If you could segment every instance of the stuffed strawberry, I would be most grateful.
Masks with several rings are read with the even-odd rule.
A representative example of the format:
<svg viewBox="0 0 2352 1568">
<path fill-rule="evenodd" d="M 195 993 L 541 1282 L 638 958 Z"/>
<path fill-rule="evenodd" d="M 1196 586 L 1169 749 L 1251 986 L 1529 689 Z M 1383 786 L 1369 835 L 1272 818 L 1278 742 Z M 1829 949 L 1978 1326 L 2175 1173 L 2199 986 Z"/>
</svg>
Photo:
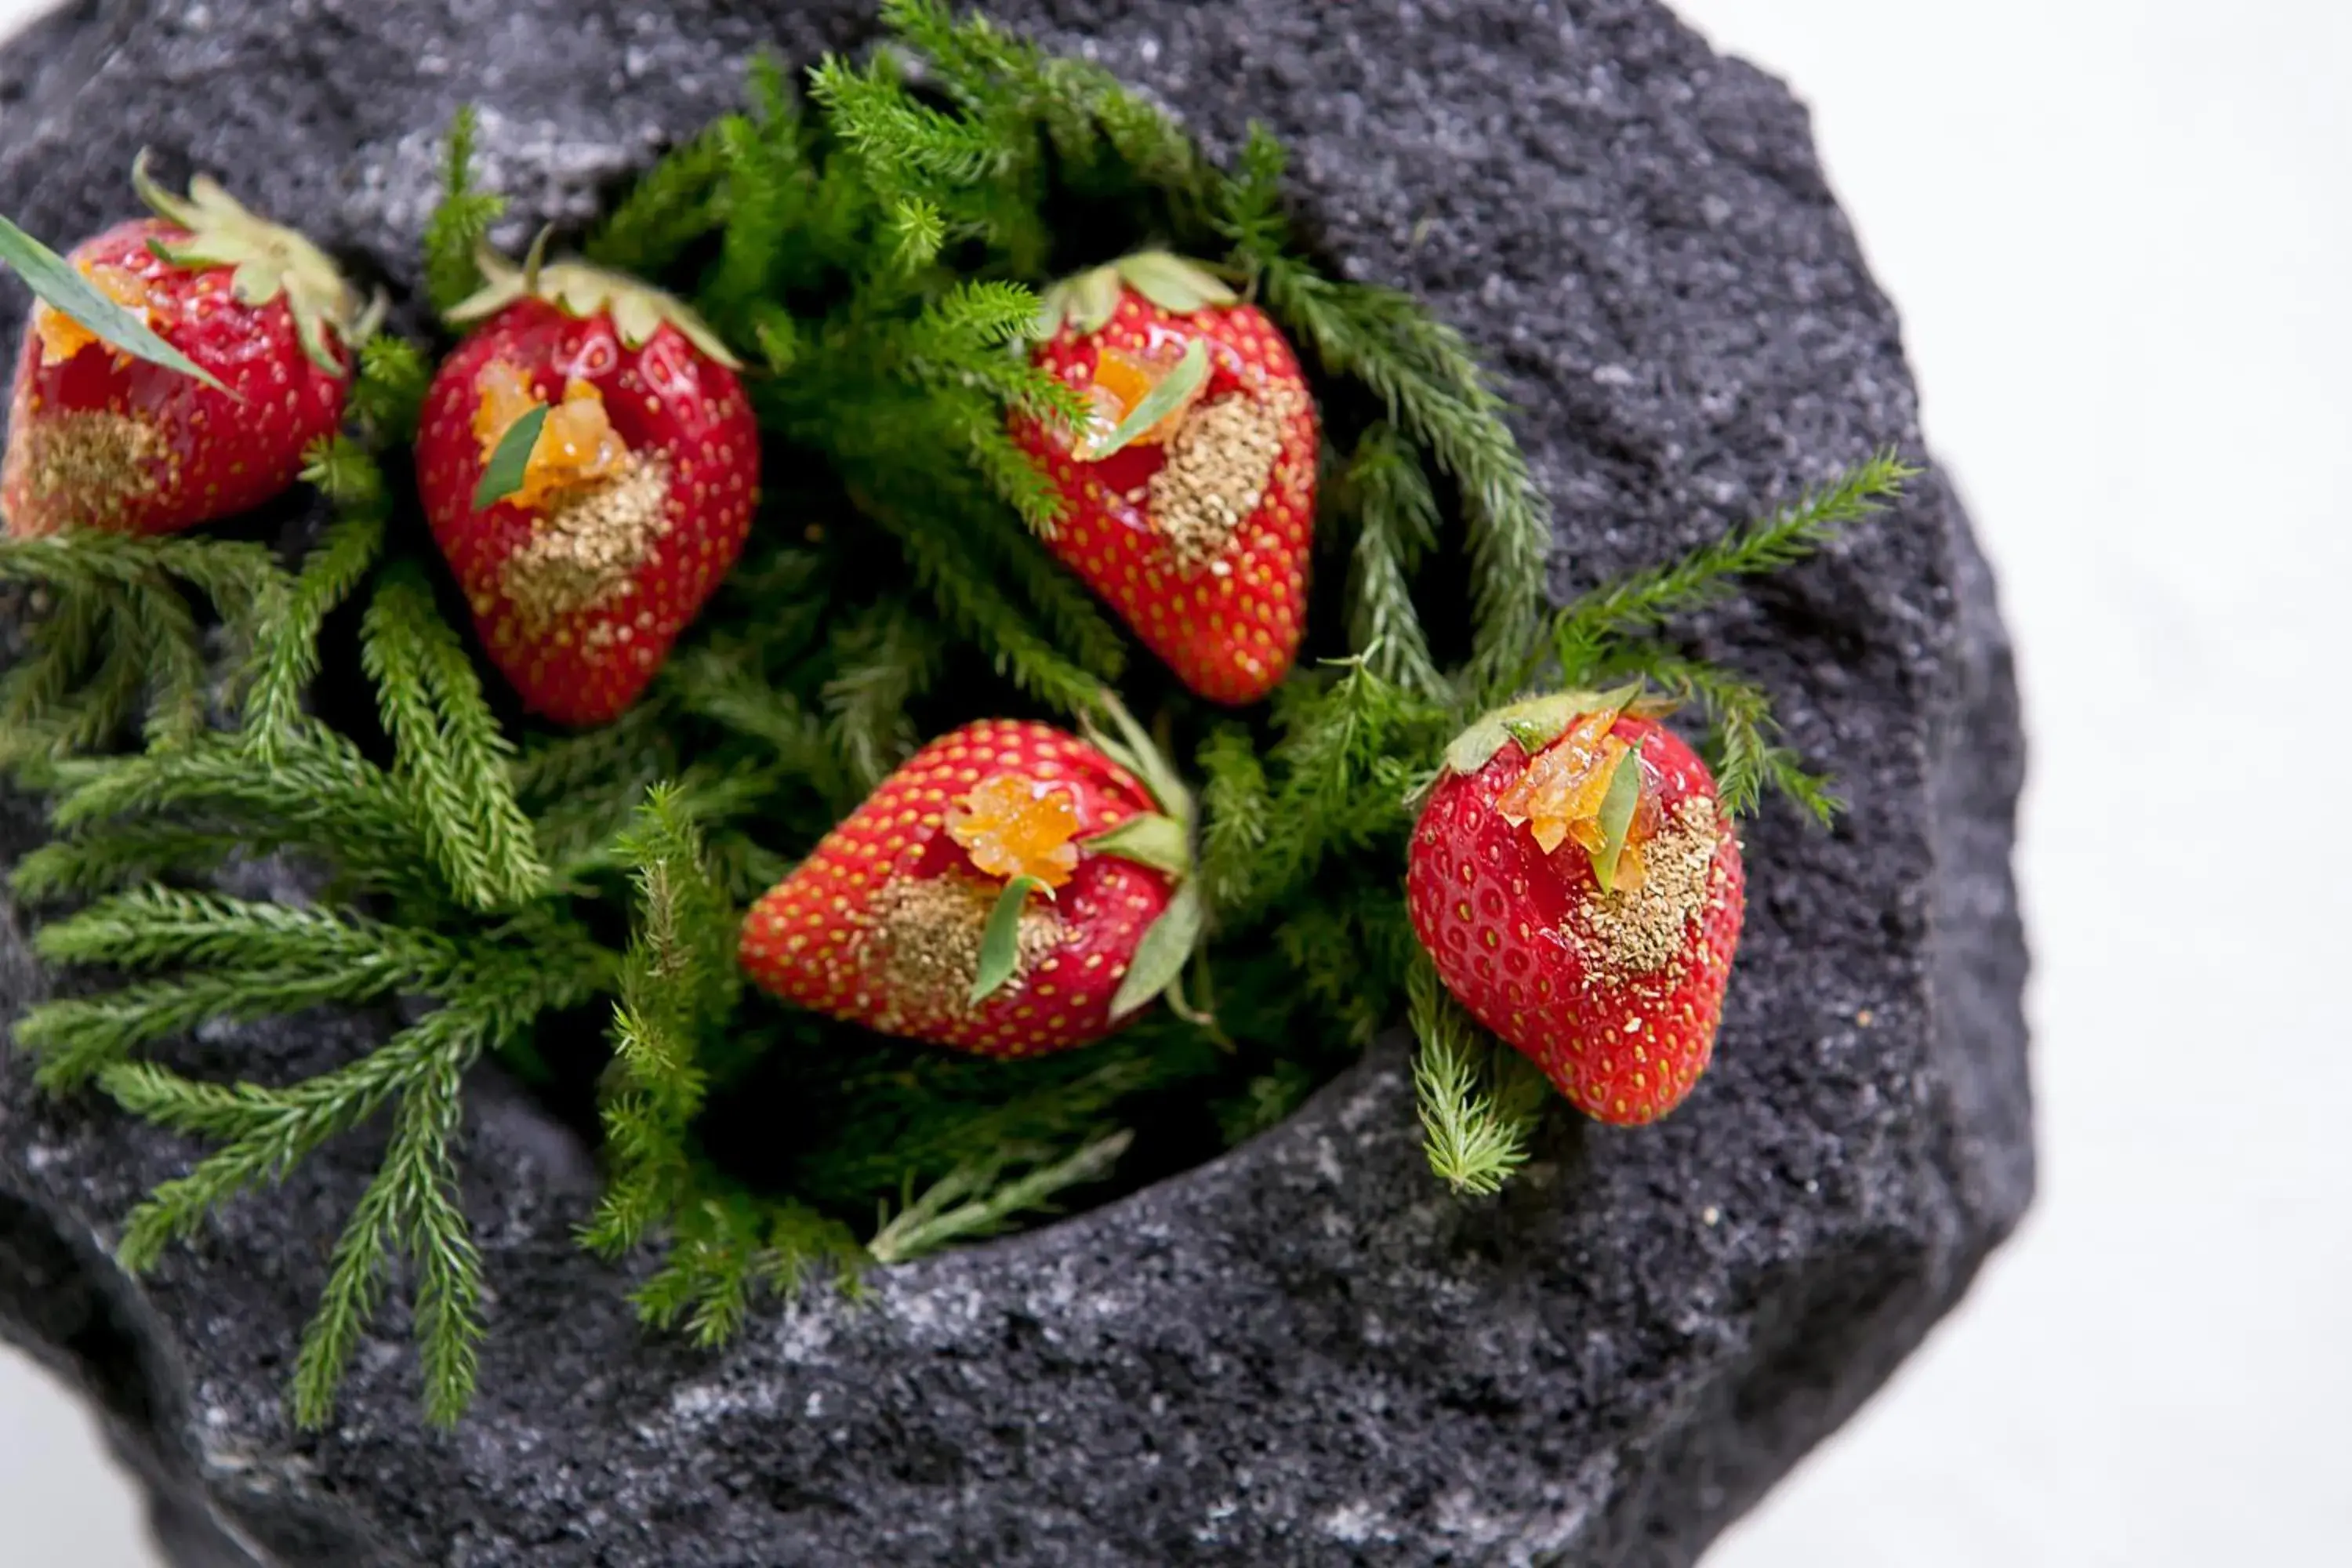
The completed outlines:
<svg viewBox="0 0 2352 1568">
<path fill-rule="evenodd" d="M 1156 794 L 1137 773 L 1160 777 L 1158 768 L 1107 737 L 1077 738 L 1037 723 L 1001 721 L 971 723 L 926 745 L 750 911 L 741 932 L 740 962 L 755 983 L 792 1003 L 879 1031 L 1008 1058 L 1062 1050 L 1099 1039 L 1174 982 L 1199 931 L 1198 904 L 1187 879 L 1186 807 L 1163 777 Z"/>
<path fill-rule="evenodd" d="M 1613 1124 L 1642 1124 L 1666 1114 L 1686 1096 L 1708 1063 L 1744 910 L 1740 850 L 1706 765 L 1630 689 L 1537 698 L 1494 713 L 1456 740 L 1413 832 L 1407 883 L 1412 920 L 1444 984 L 1481 1023 L 1536 1062 L 1567 1098 L 1589 1115 Z"/>
<path fill-rule="evenodd" d="M 1093 415 L 1082 429 L 1061 428 L 1016 415 L 1012 433 L 1063 494 L 1066 510 L 1049 545 L 1193 691 L 1238 706 L 1263 699 L 1288 672 L 1303 635 L 1318 449 L 1317 411 L 1291 347 L 1266 316 L 1195 265 L 1152 251 L 1080 276 L 1049 291 L 1033 363 L 1083 392 Z"/>
<path fill-rule="evenodd" d="M 20 537 L 82 528 L 144 534 L 165 533 L 245 510 L 268 500 L 295 483 L 308 446 L 340 426 L 350 380 L 352 343 L 366 331 L 363 303 L 326 256 L 299 234 L 255 216 L 210 179 L 197 177 L 184 198 L 162 191 L 140 164 L 133 168 L 133 186 L 157 216 L 124 223 L 77 247 L 66 259 L 90 286 L 218 384 L 121 352 L 52 304 L 35 303 L 17 357 L 5 459 L 0 459 L 0 518 Z"/>
<path fill-rule="evenodd" d="M 631 706 L 736 560 L 747 536 L 758 492 L 760 449 L 754 420 L 728 350 L 684 304 L 631 279 L 572 263 L 520 268 L 485 256 L 486 287 L 449 312 L 452 322 L 475 328 L 438 370 L 426 398 L 415 453 L 421 498 L 433 532 L 468 602 L 487 651 L 530 709 L 561 723 L 584 727 L 611 720 Z"/>
</svg>

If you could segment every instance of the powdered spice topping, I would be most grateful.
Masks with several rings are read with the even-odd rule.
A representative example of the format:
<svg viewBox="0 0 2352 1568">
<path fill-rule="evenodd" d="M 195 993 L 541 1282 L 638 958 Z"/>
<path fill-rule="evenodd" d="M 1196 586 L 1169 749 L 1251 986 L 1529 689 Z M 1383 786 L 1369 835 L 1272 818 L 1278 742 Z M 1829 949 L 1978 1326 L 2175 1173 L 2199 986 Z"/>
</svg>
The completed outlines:
<svg viewBox="0 0 2352 1568">
<path fill-rule="evenodd" d="M 670 531 L 668 466 L 659 458 L 647 459 L 625 456 L 617 478 L 562 494 L 545 516 L 536 521 L 531 536 L 499 566 L 499 585 L 524 632 L 535 636 L 565 617 L 625 596 L 659 540 Z"/>
<path fill-rule="evenodd" d="M 940 877 L 898 879 L 878 889 L 866 911 L 856 950 L 877 1006 L 873 1026 L 887 1032 L 908 1032 L 926 1022 L 968 1013 L 985 931 L 1000 889 L 979 879 L 953 872 Z M 1060 918 L 1051 905 L 1034 900 L 1020 915 L 1013 983 L 1017 983 L 1060 944 L 1066 933 Z"/>
<path fill-rule="evenodd" d="M 21 532 L 46 532 L 64 524 L 102 530 L 126 529 L 137 516 L 140 503 L 158 491 L 170 458 L 167 441 L 152 421 L 102 410 L 51 412 L 37 419 L 18 419 L 18 437 L 9 445 L 5 489 L 22 488 L 33 504 L 25 518 L 11 521 Z"/>
<path fill-rule="evenodd" d="M 553 497 L 623 475 L 628 465 L 630 450 L 610 422 L 600 391 L 591 384 L 574 377 L 567 383 L 562 401 L 551 408 L 527 460 L 522 483 L 508 500 L 528 511 L 543 506 Z M 510 426 L 542 403 L 524 372 L 505 360 L 494 360 L 482 370 L 473 428 L 486 464 Z"/>
<path fill-rule="evenodd" d="M 1595 895 L 1571 916 L 1567 936 L 1582 961 L 1588 981 L 1616 985 L 1667 971 L 1685 951 L 1690 922 L 1706 906 L 1722 835 L 1714 800 L 1694 794 L 1678 804 L 1649 842 L 1645 875 L 1631 879 L 1622 872 L 1616 892 Z M 1627 867 L 1633 862 L 1629 843 Z"/>
<path fill-rule="evenodd" d="M 1149 515 L 1184 573 L 1198 572 L 1224 553 L 1235 531 L 1260 507 L 1280 454 L 1286 408 L 1275 406 L 1276 400 L 1235 393 L 1204 405 L 1187 417 L 1170 443 L 1168 458 L 1148 483 Z"/>
<path fill-rule="evenodd" d="M 37 305 L 33 314 L 33 329 L 41 345 L 41 362 L 46 367 L 63 363 L 99 339 L 88 328 L 63 312 L 44 303 Z M 103 263 L 79 265 L 99 292 L 123 307 L 152 330 L 155 325 L 146 280 L 130 269 Z"/>
</svg>

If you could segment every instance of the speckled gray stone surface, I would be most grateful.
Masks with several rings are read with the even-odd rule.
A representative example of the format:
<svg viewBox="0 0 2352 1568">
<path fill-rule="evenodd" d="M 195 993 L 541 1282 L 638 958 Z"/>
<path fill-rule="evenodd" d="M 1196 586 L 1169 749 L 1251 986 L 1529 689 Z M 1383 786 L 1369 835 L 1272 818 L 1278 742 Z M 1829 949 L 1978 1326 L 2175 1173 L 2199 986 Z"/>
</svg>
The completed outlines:
<svg viewBox="0 0 2352 1568">
<path fill-rule="evenodd" d="M 1985 569 L 1949 489 L 1931 478 L 1896 516 L 1706 621 L 1701 640 L 1770 683 L 1801 746 L 1838 772 L 1855 807 L 1832 836 L 1769 809 L 1750 828 L 1751 911 L 1716 1067 L 1685 1110 L 1645 1132 L 1561 1125 L 1528 1178 L 1494 1204 L 1450 1202 L 1419 1169 L 1402 1048 L 1386 1042 L 1285 1126 L 1212 1166 L 1046 1230 L 884 1275 L 862 1308 L 820 1296 L 713 1355 L 639 1332 L 612 1276 L 568 1242 L 593 1189 L 584 1152 L 486 1079 L 464 1171 L 493 1287 L 479 1408 L 453 1436 L 421 1429 L 399 1321 L 363 1353 L 340 1425 L 316 1438 L 289 1436 L 278 1396 L 335 1228 L 373 1158 L 363 1141 L 238 1209 L 136 1289 L 102 1260 L 126 1205 L 192 1151 L 91 1103 L 37 1099 L 23 1061 L 0 1057 L 0 1328 L 91 1392 L 184 1564 L 669 1564 L 1685 1563 L 1875 1386 L 1957 1297 L 2029 1201 L 2032 1173 L 2021 992 L 2026 966 L 2008 864 L 2021 752 L 2008 651 Z M 1220 148 L 1259 115 L 1294 144 L 1296 187 L 1317 240 L 1358 275 L 1411 287 L 1481 345 L 1507 384 L 1537 473 L 1559 506 L 1556 592 L 1668 553 L 1885 442 L 1923 449 L 1896 327 L 1816 168 L 1804 114 L 1776 82 L 1707 48 L 1647 0 L 1358 0 L 1343 6 L 1006 0 L 996 10 L 1157 92 Z M 858 6 L 713 0 L 122 0 L 80 5 L 0 53 L 0 209 L 61 238 L 125 214 L 122 172 L 139 143 L 217 171 L 242 193 L 405 283 L 440 129 L 460 99 L 483 103 L 488 178 L 520 198 L 521 225 L 584 211 L 653 148 L 729 105 L 751 47 L 775 41 L 794 59 L 859 36 Z M 329 1019 L 207 1035 L 178 1055 L 207 1071 L 273 1076 L 358 1050 L 373 1025 Z M 20 910 L 0 909 L 0 1012 L 40 993 Z M 0 811 L 0 858 L 38 839 L 38 817 L 20 800 Z M 0 328 L 13 337 L 23 297 L 0 283 Z"/>
</svg>

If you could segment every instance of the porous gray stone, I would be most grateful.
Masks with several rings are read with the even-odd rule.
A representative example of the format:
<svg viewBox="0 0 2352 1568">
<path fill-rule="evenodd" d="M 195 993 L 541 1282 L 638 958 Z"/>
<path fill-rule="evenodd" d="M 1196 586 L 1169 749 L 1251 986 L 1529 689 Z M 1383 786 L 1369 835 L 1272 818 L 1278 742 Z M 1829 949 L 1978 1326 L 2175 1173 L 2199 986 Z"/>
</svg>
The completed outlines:
<svg viewBox="0 0 2352 1568">
<path fill-rule="evenodd" d="M 78 1384 L 150 1488 L 170 1551 L 182 1564 L 1685 1563 L 1868 1394 L 1953 1302 L 2028 1203 L 2032 1178 L 2021 992 L 2026 966 L 2008 862 L 2021 752 L 2010 658 L 1988 574 L 1948 486 L 1930 476 L 1896 514 L 1701 623 L 1701 645 L 1768 681 L 1800 746 L 1837 772 L 1854 808 L 1827 835 L 1772 806 L 1750 826 L 1751 906 L 1716 1066 L 1685 1110 L 1647 1131 L 1560 1124 L 1526 1179 L 1491 1204 L 1450 1201 L 1420 1167 L 1403 1047 L 1386 1040 L 1286 1125 L 1211 1165 L 1045 1230 L 884 1274 L 861 1307 L 820 1294 L 714 1354 L 641 1332 L 620 1300 L 621 1279 L 571 1245 L 593 1175 L 572 1138 L 486 1074 L 463 1170 L 493 1289 L 478 1409 L 450 1436 L 420 1426 L 400 1322 L 367 1348 L 332 1431 L 294 1436 L 279 1402 L 298 1331 L 374 1149 L 338 1148 L 132 1286 L 105 1260 L 120 1215 L 192 1150 L 95 1102 L 38 1098 L 22 1059 L 0 1058 L 0 1329 Z M 1190 5 L 1168 0 L 1002 0 L 999 14 L 1148 88 L 1224 150 L 1259 116 L 1295 148 L 1294 184 L 1314 239 L 1354 276 L 1406 286 L 1468 333 L 1500 374 L 1559 522 L 1556 593 L 1685 547 L 1885 443 L 1923 450 L 1896 326 L 1816 167 L 1803 111 L 1774 80 L 1723 58 L 1648 0 L 1361 0 L 1344 5 Z M 730 106 L 755 46 L 800 60 L 864 35 L 861 6 L 694 0 L 89 0 L 0 52 L 0 209 L 61 238 L 127 214 L 122 172 L 142 142 L 177 171 L 191 163 L 406 286 L 441 129 L 460 100 L 483 104 L 487 177 L 520 200 L 515 229 L 585 213 L 656 148 Z M 180 1059 L 220 1074 L 281 1075 L 361 1049 L 371 1021 L 322 1018 L 190 1041 Z M 42 993 L 19 910 L 0 910 L 0 1014 Z M 20 799 L 0 811 L 0 857 L 38 841 L 38 816 Z M 12 336 L 24 300 L 10 281 L 0 319 Z"/>
</svg>

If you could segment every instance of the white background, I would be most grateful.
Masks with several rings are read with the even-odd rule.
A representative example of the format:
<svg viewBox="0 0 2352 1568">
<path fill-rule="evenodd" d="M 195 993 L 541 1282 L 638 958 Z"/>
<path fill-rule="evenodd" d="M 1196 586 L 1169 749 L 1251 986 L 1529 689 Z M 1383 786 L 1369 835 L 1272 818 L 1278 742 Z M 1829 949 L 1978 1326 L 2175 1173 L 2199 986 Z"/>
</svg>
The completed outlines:
<svg viewBox="0 0 2352 1568">
<path fill-rule="evenodd" d="M 1931 440 L 1962 483 L 1999 572 L 2021 653 L 2033 752 L 2021 863 L 2032 942 L 2042 1193 L 2032 1220 L 1958 1313 L 1871 1407 L 1719 1546 L 1708 1568 L 2301 1568 L 2352 1552 L 2351 1406 L 2352 1143 L 2336 1128 L 2352 1091 L 2352 1046 L 2329 984 L 2352 927 L 2352 841 L 2344 831 L 2347 589 L 2352 582 L 2352 8 L 2336 0 L 1682 0 L 1681 10 L 1720 45 L 1788 78 L 1814 110 L 1824 158 L 1882 281 L 1903 310 Z M 130 1498 L 95 1458 L 86 1422 L 19 1359 L 0 1351 L 0 1555 L 28 1567 L 127 1568 L 142 1563 Z M 0 0 L 0 25 L 33 7 Z"/>
</svg>

